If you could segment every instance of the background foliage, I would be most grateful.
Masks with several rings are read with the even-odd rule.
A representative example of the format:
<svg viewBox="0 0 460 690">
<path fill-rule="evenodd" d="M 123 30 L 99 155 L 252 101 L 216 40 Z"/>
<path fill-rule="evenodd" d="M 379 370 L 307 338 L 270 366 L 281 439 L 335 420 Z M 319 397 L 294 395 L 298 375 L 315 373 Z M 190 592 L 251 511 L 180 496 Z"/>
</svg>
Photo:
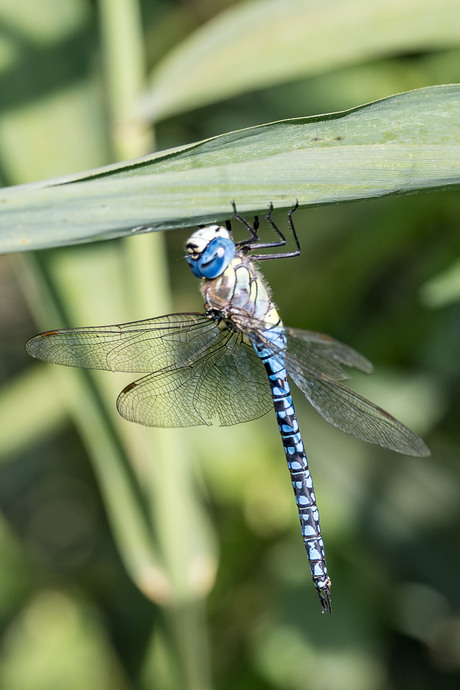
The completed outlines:
<svg viewBox="0 0 460 690">
<path fill-rule="evenodd" d="M 145 430 L 118 419 L 113 404 L 124 377 L 68 371 L 27 361 L 22 343 L 38 329 L 132 320 L 168 312 L 202 309 L 196 283 L 182 262 L 185 230 L 0 259 L 0 372 L 2 387 L 0 402 L 0 611 L 1 631 L 0 686 L 8 690 L 104 688 L 213 688 L 369 690 L 458 686 L 460 675 L 459 525 L 460 519 L 458 313 L 459 192 L 448 191 L 309 208 L 296 214 L 303 252 L 300 260 L 263 265 L 286 324 L 327 332 L 359 349 L 376 364 L 376 374 L 356 386 L 417 430 L 433 449 L 431 459 L 406 458 L 353 440 L 320 421 L 300 397 L 295 400 L 314 474 L 333 585 L 333 616 L 322 616 L 308 572 L 281 446 L 272 416 L 231 429 Z M 153 149 L 152 119 L 157 150 L 272 120 L 340 110 L 414 88 L 459 81 L 460 38 L 452 1 L 376 2 L 267 2 L 115 0 L 3 0 L 0 9 L 0 174 L 4 186 L 75 172 L 143 154 Z"/>
</svg>

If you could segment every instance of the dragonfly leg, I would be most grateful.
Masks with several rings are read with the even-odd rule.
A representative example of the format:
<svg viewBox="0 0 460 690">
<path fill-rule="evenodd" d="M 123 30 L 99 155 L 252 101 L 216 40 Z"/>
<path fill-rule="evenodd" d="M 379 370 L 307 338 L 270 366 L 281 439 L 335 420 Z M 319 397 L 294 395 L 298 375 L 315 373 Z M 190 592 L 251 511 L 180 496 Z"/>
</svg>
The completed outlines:
<svg viewBox="0 0 460 690">
<path fill-rule="evenodd" d="M 235 243 L 235 246 L 250 249 L 252 248 L 252 243 L 255 243 L 257 247 L 259 242 L 259 237 L 257 233 L 260 226 L 258 215 L 254 216 L 254 221 L 253 226 L 244 218 L 237 212 L 235 201 L 232 201 L 232 205 L 234 216 L 239 222 L 241 222 L 250 234 L 250 238 Z M 230 221 L 227 221 L 228 224 L 226 228 L 231 230 L 231 226 Z"/>
<path fill-rule="evenodd" d="M 286 245 L 287 241 L 285 236 L 273 220 L 271 216 L 274 209 L 273 204 L 270 202 L 268 211 L 265 217 L 268 222 L 280 239 L 274 242 L 261 242 L 257 232 L 260 226 L 258 216 L 255 216 L 253 226 L 237 212 L 234 200 L 232 204 L 235 218 L 242 223 L 251 234 L 250 238 L 235 243 L 235 246 L 240 247 L 245 251 L 282 247 Z M 299 206 L 298 200 L 288 214 L 288 221 L 290 230 L 296 245 L 296 250 L 289 252 L 262 254 L 255 254 L 251 256 L 255 259 L 262 260 L 294 257 L 300 255 L 300 245 L 293 221 L 292 216 Z M 229 223 L 226 228 L 229 229 Z"/>
</svg>

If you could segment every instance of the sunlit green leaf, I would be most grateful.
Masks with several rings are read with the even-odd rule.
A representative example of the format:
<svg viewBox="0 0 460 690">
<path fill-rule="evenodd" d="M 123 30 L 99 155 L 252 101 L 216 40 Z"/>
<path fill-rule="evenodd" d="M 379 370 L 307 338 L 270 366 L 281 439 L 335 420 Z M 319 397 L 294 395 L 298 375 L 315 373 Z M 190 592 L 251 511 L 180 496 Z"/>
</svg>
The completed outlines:
<svg viewBox="0 0 460 690">
<path fill-rule="evenodd" d="M 230 217 L 231 200 L 235 200 L 241 213 L 265 210 L 271 200 L 276 207 L 291 207 L 297 198 L 301 206 L 381 196 L 385 194 L 454 185 L 460 183 L 460 85 L 451 85 L 422 89 L 398 95 L 340 113 L 281 121 L 230 133 L 190 145 L 81 174 L 2 190 L 0 194 L 0 251 L 17 251 L 118 237 L 146 230 L 165 230 Z"/>
</svg>

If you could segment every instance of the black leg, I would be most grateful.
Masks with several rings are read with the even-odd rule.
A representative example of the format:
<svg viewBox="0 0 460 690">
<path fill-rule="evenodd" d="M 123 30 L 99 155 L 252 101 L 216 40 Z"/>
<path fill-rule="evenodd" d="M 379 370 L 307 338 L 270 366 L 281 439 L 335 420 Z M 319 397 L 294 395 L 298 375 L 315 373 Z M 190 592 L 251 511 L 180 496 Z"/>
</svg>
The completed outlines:
<svg viewBox="0 0 460 690">
<path fill-rule="evenodd" d="M 254 216 L 254 224 L 252 225 L 244 218 L 237 212 L 236 205 L 234 201 L 232 201 L 232 205 L 235 218 L 244 225 L 244 226 L 251 235 L 248 239 L 235 243 L 236 247 L 246 247 L 251 248 L 251 243 L 255 242 L 256 244 L 259 240 L 257 232 L 259 226 L 259 221 L 258 216 Z"/>
<path fill-rule="evenodd" d="M 273 204 L 270 203 L 268 212 L 265 218 L 281 239 L 276 242 L 270 242 L 268 243 L 260 242 L 257 232 L 260 226 L 258 216 L 255 216 L 253 226 L 237 212 L 234 200 L 232 203 L 235 218 L 243 224 L 250 233 L 251 237 L 245 240 L 235 243 L 236 246 L 242 248 L 247 251 L 270 248 L 281 247 L 286 245 L 286 238 L 272 219 L 271 215 L 273 211 Z M 274 254 L 256 254 L 252 256 L 260 261 L 261 260 L 276 258 L 286 258 L 300 255 L 300 245 L 291 215 L 296 211 L 299 206 L 298 200 L 295 205 L 288 213 L 288 223 L 296 245 L 297 250 L 290 252 L 285 252 Z"/>
</svg>

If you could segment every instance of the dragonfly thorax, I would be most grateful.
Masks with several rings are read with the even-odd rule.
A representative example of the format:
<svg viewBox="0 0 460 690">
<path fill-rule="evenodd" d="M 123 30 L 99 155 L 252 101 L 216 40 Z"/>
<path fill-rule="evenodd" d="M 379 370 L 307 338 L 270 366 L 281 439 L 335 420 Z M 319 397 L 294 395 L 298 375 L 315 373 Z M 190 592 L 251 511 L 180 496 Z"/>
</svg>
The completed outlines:
<svg viewBox="0 0 460 690">
<path fill-rule="evenodd" d="M 186 259 L 194 275 L 199 278 L 214 279 L 223 273 L 228 266 L 235 255 L 235 246 L 231 238 L 228 229 L 214 224 L 201 228 L 191 235 L 186 244 Z"/>
</svg>

